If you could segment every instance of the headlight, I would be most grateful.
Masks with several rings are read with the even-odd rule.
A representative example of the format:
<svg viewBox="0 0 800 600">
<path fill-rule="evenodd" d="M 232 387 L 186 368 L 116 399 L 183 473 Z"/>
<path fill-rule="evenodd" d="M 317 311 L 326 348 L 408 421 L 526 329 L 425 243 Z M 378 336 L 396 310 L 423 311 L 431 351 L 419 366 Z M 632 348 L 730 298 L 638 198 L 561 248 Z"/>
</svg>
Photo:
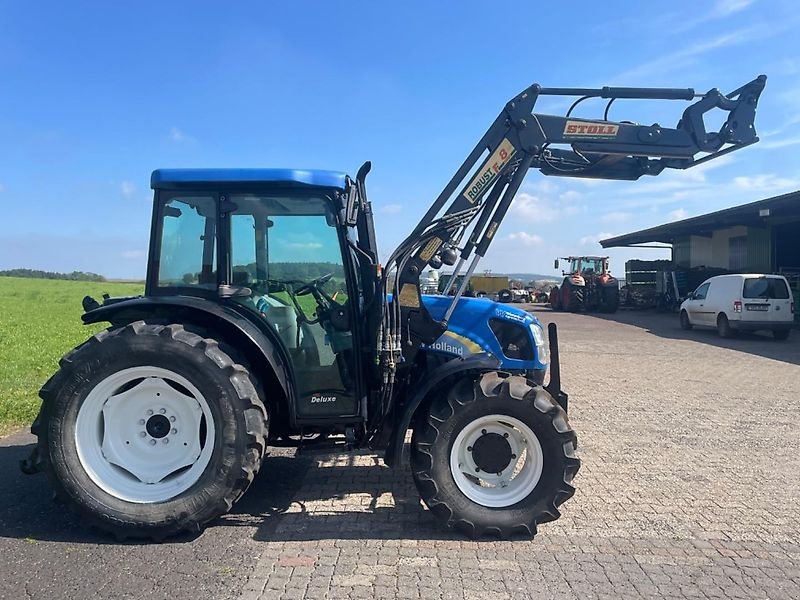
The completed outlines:
<svg viewBox="0 0 800 600">
<path fill-rule="evenodd" d="M 540 362 L 544 364 L 549 364 L 549 347 L 546 335 L 543 329 L 540 325 L 531 322 L 530 328 L 537 350 L 537 355 Z"/>
</svg>

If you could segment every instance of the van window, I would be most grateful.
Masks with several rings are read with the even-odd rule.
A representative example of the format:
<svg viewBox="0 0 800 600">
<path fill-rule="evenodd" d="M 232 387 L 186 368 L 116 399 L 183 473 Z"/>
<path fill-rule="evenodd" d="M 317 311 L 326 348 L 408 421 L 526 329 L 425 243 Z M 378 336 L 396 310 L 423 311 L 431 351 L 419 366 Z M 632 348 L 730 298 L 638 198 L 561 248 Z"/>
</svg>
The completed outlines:
<svg viewBox="0 0 800 600">
<path fill-rule="evenodd" d="M 710 287 L 710 283 L 706 283 L 697 288 L 697 289 L 694 293 L 694 299 L 698 300 L 702 300 L 706 299 L 709 287 Z"/>
<path fill-rule="evenodd" d="M 760 278 L 751 278 L 745 279 L 743 291 L 743 298 L 785 299 L 789 299 L 789 291 L 785 281 L 781 278 L 769 277 L 762 277 Z"/>
</svg>

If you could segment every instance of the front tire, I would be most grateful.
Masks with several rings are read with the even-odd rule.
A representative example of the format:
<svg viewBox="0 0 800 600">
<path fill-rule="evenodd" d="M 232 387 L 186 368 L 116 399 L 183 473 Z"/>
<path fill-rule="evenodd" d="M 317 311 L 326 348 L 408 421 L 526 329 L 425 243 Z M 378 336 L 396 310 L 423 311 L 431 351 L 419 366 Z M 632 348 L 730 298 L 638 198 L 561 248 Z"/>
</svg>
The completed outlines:
<svg viewBox="0 0 800 600">
<path fill-rule="evenodd" d="M 689 318 L 687 310 L 682 310 L 680 314 L 680 323 L 681 329 L 688 331 L 693 329 L 693 326 Z"/>
<path fill-rule="evenodd" d="M 39 438 L 38 453 L 58 496 L 92 524 L 121 538 L 149 538 L 157 540 L 186 531 L 197 532 L 209 521 L 228 512 L 252 481 L 266 449 L 267 413 L 246 368 L 234 362 L 214 341 L 184 330 L 181 325 L 156 325 L 139 322 L 100 333 L 62 358 L 60 369 L 39 392 L 44 401 L 37 427 L 32 428 Z"/>
<path fill-rule="evenodd" d="M 413 430 L 411 463 L 413 476 L 422 499 L 434 515 L 448 527 L 458 529 L 474 539 L 488 534 L 504 539 L 516 536 L 534 537 L 538 524 L 557 519 L 560 515 L 558 507 L 574 494 L 573 479 L 581 464 L 575 455 L 577 439 L 568 422 L 566 413 L 544 389 L 533 385 L 523 377 L 493 372 L 484 375 L 478 380 L 464 379 L 451 388 L 448 394 L 433 401 L 428 413 Z"/>
</svg>

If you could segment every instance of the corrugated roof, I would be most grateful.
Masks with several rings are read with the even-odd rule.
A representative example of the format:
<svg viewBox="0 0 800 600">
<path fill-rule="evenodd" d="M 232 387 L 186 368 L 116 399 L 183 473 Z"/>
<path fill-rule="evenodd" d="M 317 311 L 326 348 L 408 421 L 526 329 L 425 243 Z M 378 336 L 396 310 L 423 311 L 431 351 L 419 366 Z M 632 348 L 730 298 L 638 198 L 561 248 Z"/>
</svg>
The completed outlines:
<svg viewBox="0 0 800 600">
<path fill-rule="evenodd" d="M 741 225 L 757 226 L 770 224 L 788 219 L 800 219 L 800 190 L 790 193 L 670 223 L 599 241 L 603 248 L 620 247 L 654 242 L 673 243 L 675 239 L 689 235 L 703 235 L 719 229 Z M 764 211 L 770 211 L 765 216 Z"/>
</svg>

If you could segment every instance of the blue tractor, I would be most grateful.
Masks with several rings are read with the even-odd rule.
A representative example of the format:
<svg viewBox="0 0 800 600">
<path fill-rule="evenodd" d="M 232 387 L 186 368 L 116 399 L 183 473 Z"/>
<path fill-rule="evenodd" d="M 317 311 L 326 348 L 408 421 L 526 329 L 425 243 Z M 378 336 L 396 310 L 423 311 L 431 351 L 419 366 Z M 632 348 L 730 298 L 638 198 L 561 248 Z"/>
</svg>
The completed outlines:
<svg viewBox="0 0 800 600">
<path fill-rule="evenodd" d="M 62 357 L 59 369 L 41 389 L 42 408 L 32 428 L 39 442 L 22 470 L 47 472 L 58 496 L 94 524 L 116 536 L 160 539 L 186 531 L 195 531 L 232 508 L 260 470 L 268 445 L 337 450 L 372 448 L 391 466 L 401 465 L 406 453 L 421 497 L 434 517 L 470 536 L 533 536 L 539 524 L 559 518 L 559 506 L 574 494 L 577 441 L 567 415 L 567 395 L 561 390 L 556 329 L 513 307 L 463 295 L 474 269 L 485 254 L 529 168 L 551 175 L 632 180 L 671 168 L 684 169 L 757 141 L 753 125 L 757 101 L 767 79 L 762 76 L 725 96 L 716 90 L 615 88 L 587 89 L 547 88 L 534 84 L 509 102 L 414 229 L 381 266 L 365 184 L 369 162 L 353 178 L 338 172 L 270 169 L 164 169 L 153 172 L 154 205 L 145 294 L 130 298 L 84 299 L 84 323 L 107 323 L 109 327 Z M 628 98 L 692 100 L 675 129 L 608 119 L 611 102 Z M 453 295 L 427 296 L 420 293 L 421 272 L 454 265 Z M 545 94 L 580 97 L 564 117 L 534 113 L 534 103 Z M 573 118 L 573 107 L 589 97 L 609 100 L 602 119 Z M 714 108 L 729 115 L 719 132 L 706 132 L 703 115 Z"/>
</svg>

